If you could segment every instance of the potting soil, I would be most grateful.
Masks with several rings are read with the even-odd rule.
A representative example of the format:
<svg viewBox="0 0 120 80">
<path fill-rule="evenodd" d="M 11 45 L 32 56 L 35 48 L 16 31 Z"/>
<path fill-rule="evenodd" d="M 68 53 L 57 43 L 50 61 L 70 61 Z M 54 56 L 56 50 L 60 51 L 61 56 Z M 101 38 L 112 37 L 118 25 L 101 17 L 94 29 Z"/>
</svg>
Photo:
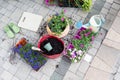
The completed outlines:
<svg viewBox="0 0 120 80">
<path fill-rule="evenodd" d="M 41 47 L 40 47 L 44 54 L 50 55 L 59 54 L 63 51 L 64 47 L 64 44 L 63 46 L 62 41 L 61 43 L 58 39 L 54 38 L 49 38 L 47 39 L 40 44 Z M 47 51 L 44 47 L 49 41 L 53 49 L 51 51 Z"/>
</svg>

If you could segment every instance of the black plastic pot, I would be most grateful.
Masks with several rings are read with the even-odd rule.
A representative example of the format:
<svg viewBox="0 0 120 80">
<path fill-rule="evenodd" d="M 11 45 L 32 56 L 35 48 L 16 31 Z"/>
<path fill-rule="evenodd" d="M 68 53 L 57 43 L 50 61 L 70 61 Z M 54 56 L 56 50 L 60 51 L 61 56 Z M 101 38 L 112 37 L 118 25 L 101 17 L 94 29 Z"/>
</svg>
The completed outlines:
<svg viewBox="0 0 120 80">
<path fill-rule="evenodd" d="M 77 5 L 79 4 L 76 4 L 74 0 L 61 0 L 63 1 L 59 0 L 58 1 L 58 5 L 61 7 L 74 7 L 78 8 L 83 5 L 83 1 L 81 1 L 79 2 L 80 6 Z"/>
</svg>

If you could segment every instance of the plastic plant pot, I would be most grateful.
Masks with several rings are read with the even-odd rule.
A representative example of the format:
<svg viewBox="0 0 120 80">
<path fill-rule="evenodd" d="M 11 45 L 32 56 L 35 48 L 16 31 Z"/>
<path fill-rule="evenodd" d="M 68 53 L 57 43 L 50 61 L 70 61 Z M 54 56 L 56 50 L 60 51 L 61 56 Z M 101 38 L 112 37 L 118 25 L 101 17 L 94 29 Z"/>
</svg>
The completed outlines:
<svg viewBox="0 0 120 80">
<path fill-rule="evenodd" d="M 49 55 L 46 53 L 42 53 L 45 57 L 53 59 L 59 57 L 64 50 L 64 43 L 60 38 L 50 35 L 46 35 L 42 36 L 39 40 L 38 44 L 38 48 L 39 48 L 44 52 L 41 48 L 41 43 L 42 45 L 43 41 L 47 40 L 49 38 L 54 38 L 58 40 L 63 46 L 63 50 L 59 53 L 54 53 L 53 55 Z M 57 45 L 56 47 L 58 47 Z"/>
</svg>

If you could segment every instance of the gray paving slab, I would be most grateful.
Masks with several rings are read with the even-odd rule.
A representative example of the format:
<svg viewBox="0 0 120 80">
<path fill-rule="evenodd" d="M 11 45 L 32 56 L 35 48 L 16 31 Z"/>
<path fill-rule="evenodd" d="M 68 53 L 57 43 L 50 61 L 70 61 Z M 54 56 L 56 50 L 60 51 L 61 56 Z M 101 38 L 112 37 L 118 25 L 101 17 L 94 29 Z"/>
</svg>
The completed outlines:
<svg viewBox="0 0 120 80">
<path fill-rule="evenodd" d="M 97 54 L 97 49 L 95 48 L 90 48 L 88 51 L 88 53 L 94 56 Z"/>
<path fill-rule="evenodd" d="M 119 4 L 120 4 L 120 0 L 114 0 L 114 2 L 118 3 Z"/>
<path fill-rule="evenodd" d="M 50 80 L 63 80 L 64 75 L 63 77 L 62 75 L 57 73 L 58 72 L 54 72 L 52 78 L 51 76 Z"/>
<path fill-rule="evenodd" d="M 83 79 L 86 80 L 110 80 L 112 76 L 111 74 L 100 70 L 93 67 L 90 67 L 87 73 L 86 74 L 85 78 Z"/>
<path fill-rule="evenodd" d="M 69 71 L 68 71 L 63 79 L 64 80 L 80 80 L 80 78 L 73 73 Z"/>
<path fill-rule="evenodd" d="M 102 60 L 107 64 L 112 67 L 114 67 L 116 65 L 118 58 L 119 60 L 119 54 L 120 56 L 119 52 L 120 54 L 119 50 L 113 48 L 103 45 L 102 45 L 97 54 L 97 58 L 98 57 Z M 109 58 L 108 56 L 109 54 Z"/>
<path fill-rule="evenodd" d="M 90 65 L 89 63 L 83 60 L 79 67 L 79 71 L 85 74 L 87 71 Z"/>
<path fill-rule="evenodd" d="M 120 5 L 116 3 L 114 3 L 112 4 L 112 8 L 113 8 L 117 10 L 119 10 L 120 9 Z"/>
<path fill-rule="evenodd" d="M 50 80 L 50 78 L 51 76 L 53 80 L 56 80 L 56 78 L 62 80 L 83 80 L 83 78 L 88 70 L 88 73 L 92 74 L 91 73 L 89 70 L 89 64 L 83 61 L 80 62 L 80 63 L 72 65 L 73 64 L 70 64 L 69 60 L 61 58 L 57 60 L 58 59 L 51 61 L 51 60 L 37 72 L 31 70 L 31 67 L 22 61 L 21 60 L 17 62 L 17 65 L 12 65 L 8 62 L 5 61 L 8 60 L 8 57 L 7 57 L 12 45 L 12 42 L 3 31 L 3 27 L 10 22 L 18 23 L 21 16 L 24 11 L 33 12 L 31 13 L 42 15 L 44 18 L 42 24 L 46 21 L 47 21 L 48 16 L 65 9 L 68 11 L 64 14 L 66 15 L 73 18 L 74 21 L 73 24 L 77 21 L 81 19 L 84 23 L 89 21 L 90 17 L 101 12 L 102 8 L 104 9 L 103 11 L 106 18 L 107 13 L 109 13 L 114 16 L 119 15 L 118 12 L 119 0 L 97 0 L 93 0 L 93 5 L 90 11 L 91 12 L 84 12 L 80 10 L 82 9 L 70 8 L 63 8 L 56 6 L 45 6 L 44 1 L 45 0 L 25 0 L 27 1 L 21 0 L 0 0 L 0 26 L 0 50 L 2 52 L 0 55 L 0 74 L 4 80 L 10 80 L 8 79 L 15 80 L 40 80 L 38 79 L 45 80 Z M 15 37 L 17 41 L 21 38 L 24 37 L 28 39 L 29 39 L 30 42 L 36 45 L 39 38 L 41 36 L 45 33 L 46 33 L 46 31 L 42 25 L 41 25 L 39 29 L 40 35 L 39 33 L 35 33 L 24 29 L 21 29 L 21 32 L 15 36 Z M 102 41 L 103 40 L 106 33 L 106 31 L 102 29 L 100 32 L 101 32 L 96 38 L 95 42 L 93 42 L 93 47 L 94 49 L 90 52 L 94 54 L 92 55 L 96 55 L 96 49 L 99 49 L 100 46 Z M 75 33 L 77 29 L 76 29 L 73 27 L 70 32 L 69 35 L 64 38 L 65 44 L 69 44 L 68 43 L 72 37 L 73 33 L 74 35 Z M 105 79 L 108 79 L 109 75 L 109 74 L 92 69 L 94 75 L 95 71 L 98 71 L 95 73 L 99 74 L 103 73 L 102 77 L 103 76 L 105 76 Z M 106 26 L 111 26 L 113 19 L 110 15 L 108 18 L 108 19 Z M 4 75 L 8 75 L 8 78 L 3 77 Z M 58 68 L 56 68 L 56 65 L 58 65 Z M 89 78 L 92 80 L 94 80 L 96 77 L 93 79 Z M 111 21 L 111 22 L 108 21 L 112 20 Z M 112 5 L 112 9 L 111 7 Z M 12 79 L 11 77 L 12 75 Z M 1 80 L 1 76 L 0 78 Z"/>
<path fill-rule="evenodd" d="M 119 24 L 120 26 L 120 21 L 119 23 L 120 17 L 116 17 L 116 18 L 113 24 L 112 25 L 112 29 L 113 29 L 118 33 L 120 34 L 119 30 L 120 32 L 120 29 L 118 27 Z"/>
<path fill-rule="evenodd" d="M 111 3 L 107 2 L 106 2 L 104 6 L 105 8 L 110 9 L 111 5 Z"/>
<path fill-rule="evenodd" d="M 120 73 L 117 73 L 114 78 L 115 80 L 119 80 L 120 78 Z"/>
<path fill-rule="evenodd" d="M 118 12 L 119 11 L 113 8 L 111 8 L 109 13 L 113 15 L 117 15 Z"/>
</svg>

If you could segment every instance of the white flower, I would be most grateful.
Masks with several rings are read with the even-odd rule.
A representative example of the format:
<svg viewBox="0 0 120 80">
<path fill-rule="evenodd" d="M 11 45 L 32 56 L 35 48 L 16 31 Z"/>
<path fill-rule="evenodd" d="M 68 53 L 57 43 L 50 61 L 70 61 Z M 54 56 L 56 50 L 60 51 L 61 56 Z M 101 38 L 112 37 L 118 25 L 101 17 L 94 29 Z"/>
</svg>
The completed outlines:
<svg viewBox="0 0 120 80">
<path fill-rule="evenodd" d="M 77 61 L 75 58 L 74 62 L 76 63 Z"/>
<path fill-rule="evenodd" d="M 77 49 L 76 48 L 72 51 L 76 51 Z"/>
<path fill-rule="evenodd" d="M 75 49 L 70 53 L 71 55 L 75 53 L 76 49 Z"/>
<path fill-rule="evenodd" d="M 75 53 L 73 51 L 69 53 L 71 54 L 71 55 Z"/>
<path fill-rule="evenodd" d="M 72 57 L 69 58 L 72 59 Z"/>
<path fill-rule="evenodd" d="M 69 49 L 67 49 L 71 52 L 73 50 Z"/>
<path fill-rule="evenodd" d="M 80 50 L 76 52 L 79 56 L 80 55 L 82 54 L 82 51 Z"/>
</svg>

